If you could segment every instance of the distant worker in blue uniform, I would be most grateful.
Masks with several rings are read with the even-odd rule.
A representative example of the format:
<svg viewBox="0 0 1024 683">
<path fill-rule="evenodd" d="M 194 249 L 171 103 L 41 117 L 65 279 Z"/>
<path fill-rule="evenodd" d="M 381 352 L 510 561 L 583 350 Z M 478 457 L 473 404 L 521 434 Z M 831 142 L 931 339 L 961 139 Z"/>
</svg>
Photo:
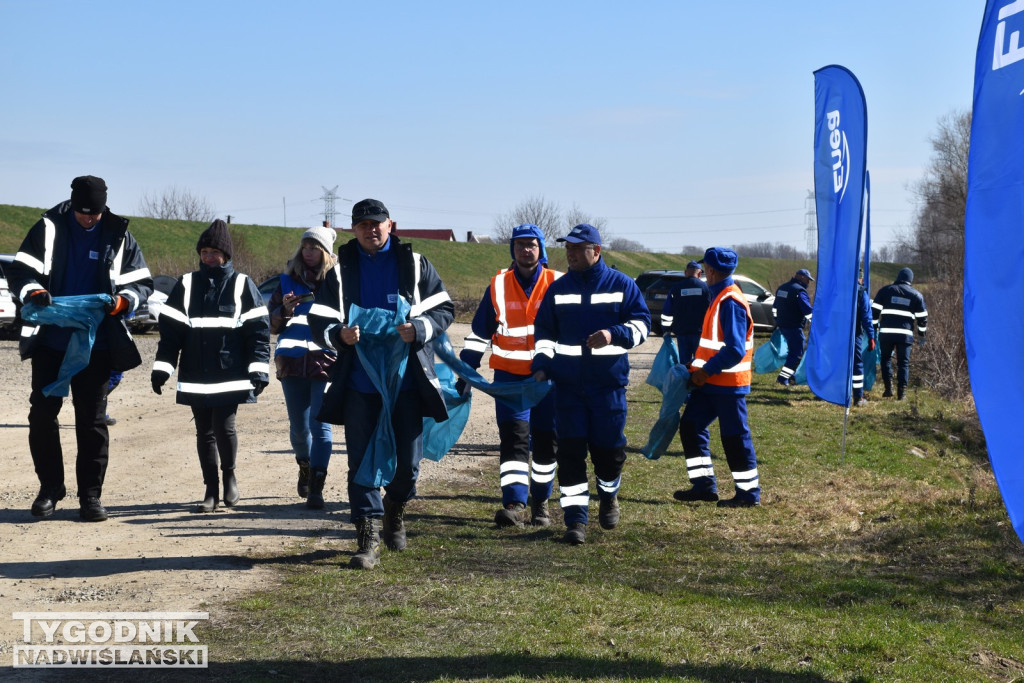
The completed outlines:
<svg viewBox="0 0 1024 683">
<path fill-rule="evenodd" d="M 786 360 L 777 378 L 777 383 L 785 387 L 794 384 L 793 377 L 803 356 L 805 340 L 803 329 L 805 322 L 812 315 L 812 306 L 807 293 L 807 288 L 814 279 L 808 269 L 799 269 L 791 280 L 779 287 L 776 292 L 773 310 L 776 325 L 787 343 L 788 353 Z"/>
<path fill-rule="evenodd" d="M 874 351 L 876 344 L 876 340 L 872 317 L 871 302 L 861 277 L 857 297 L 856 324 L 854 351 L 854 359 L 852 381 L 852 393 L 854 406 L 864 406 L 867 402 L 863 395 L 865 378 L 864 370 L 863 352 L 861 346 L 865 335 L 868 341 L 868 351 Z"/>
<path fill-rule="evenodd" d="M 589 515 L 588 450 L 593 464 L 599 499 L 599 521 L 603 529 L 615 529 L 621 517 L 617 495 L 626 458 L 624 429 L 627 415 L 626 388 L 629 376 L 628 350 L 644 342 L 650 331 L 650 313 L 635 282 L 625 274 L 608 267 L 601 257 L 602 243 L 598 229 L 590 224 L 577 225 L 560 241 L 565 243 L 569 273 L 550 284 L 535 321 L 535 355 L 532 366 L 536 380 L 553 379 L 556 397 L 558 483 L 566 530 L 563 541 L 577 546 L 584 543 Z"/>
<path fill-rule="evenodd" d="M 672 287 L 665 302 L 661 317 L 661 321 L 663 333 L 671 332 L 677 338 L 680 362 L 688 366 L 693 358 L 699 343 L 704 317 L 711 299 L 707 284 L 701 279 L 702 269 L 699 262 L 690 260 L 685 270 L 685 278 Z"/>
<path fill-rule="evenodd" d="M 894 350 L 897 362 L 897 400 L 904 400 L 906 387 L 909 381 L 910 350 L 914 342 L 914 330 L 915 324 L 921 345 L 925 344 L 928 316 L 923 295 L 911 285 L 914 275 L 910 268 L 903 268 L 899 272 L 894 283 L 881 288 L 875 297 L 872 306 L 874 320 L 879 336 L 881 373 L 885 386 L 883 397 L 892 397 L 892 374 L 890 363 Z"/>
<path fill-rule="evenodd" d="M 705 316 L 698 350 L 690 368 L 691 393 L 680 420 L 680 432 L 691 488 L 674 492 L 674 498 L 683 502 L 716 501 L 719 507 L 751 507 L 760 505 L 761 492 L 755 452 L 747 418 L 746 397 L 750 390 L 753 349 L 753 319 L 746 299 L 731 277 L 738 263 L 738 255 L 730 248 L 714 247 L 707 250 L 703 259 L 712 302 Z M 722 445 L 737 491 L 732 499 L 720 500 L 709 447 L 710 438 L 708 427 L 718 418 Z"/>
<path fill-rule="evenodd" d="M 491 280 L 473 318 L 471 332 L 466 338 L 460 358 L 474 368 L 479 368 L 484 353 L 491 347 L 489 363 L 495 382 L 533 381 L 531 367 L 535 353 L 534 320 L 548 287 L 564 273 L 548 268 L 543 231 L 533 223 L 515 226 L 509 241 L 513 261 L 511 266 L 498 272 Z M 494 401 L 500 441 L 499 475 L 503 506 L 494 514 L 497 527 L 522 526 L 529 519 L 533 526 L 550 526 L 548 503 L 552 490 L 556 464 L 555 394 L 550 391 L 541 402 L 532 408 L 516 412 L 500 401 Z M 460 379 L 458 385 L 461 394 L 466 383 Z M 528 496 L 532 501 L 530 511 L 526 507 Z"/>
</svg>

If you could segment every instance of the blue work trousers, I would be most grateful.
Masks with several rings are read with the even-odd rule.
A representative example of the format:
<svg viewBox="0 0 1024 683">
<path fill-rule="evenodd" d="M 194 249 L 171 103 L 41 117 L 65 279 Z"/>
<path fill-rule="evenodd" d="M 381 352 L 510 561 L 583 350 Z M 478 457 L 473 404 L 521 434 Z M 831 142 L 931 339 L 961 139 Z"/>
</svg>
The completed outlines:
<svg viewBox="0 0 1024 683">
<path fill-rule="evenodd" d="M 556 419 L 558 427 L 558 481 L 561 495 L 560 502 L 567 526 L 577 522 L 586 524 L 588 520 L 589 502 L 589 484 L 587 472 L 587 455 L 589 450 L 600 498 L 609 499 L 617 495 L 621 482 L 621 474 L 626 459 L 624 430 L 626 422 L 627 408 L 625 387 L 588 390 L 584 387 L 557 385 Z"/>
<path fill-rule="evenodd" d="M 693 360 L 700 341 L 700 333 L 695 334 L 677 335 L 678 348 L 680 363 L 688 366 Z"/>
<path fill-rule="evenodd" d="M 299 377 L 285 377 L 280 379 L 289 419 L 289 435 L 296 462 L 307 462 L 314 468 L 328 469 L 332 450 L 332 428 L 330 424 L 321 422 L 315 418 L 320 412 L 326 381 Z"/>
<path fill-rule="evenodd" d="M 348 460 L 348 491 L 350 502 L 351 520 L 354 524 L 365 518 L 383 518 L 384 512 L 380 489 L 367 487 L 357 484 L 354 480 L 369 444 L 373 439 L 383 406 L 381 394 L 360 392 L 350 389 L 343 399 L 345 437 Z M 394 429 L 396 449 L 396 470 L 393 480 L 383 488 L 392 499 L 398 503 L 405 503 L 415 496 L 420 463 L 423 453 L 422 439 L 423 419 L 419 398 L 415 390 L 399 391 L 392 413 L 392 425 Z"/>
<path fill-rule="evenodd" d="M 716 393 L 696 389 L 690 396 L 680 420 L 680 433 L 690 481 L 694 488 L 702 491 L 717 492 L 717 483 L 711 459 L 709 425 L 718 418 L 722 445 L 740 499 L 759 501 L 761 491 L 758 477 L 756 456 L 747 420 L 746 394 Z"/>
<path fill-rule="evenodd" d="M 802 328 L 779 328 L 779 329 L 787 344 L 788 350 L 787 358 L 779 375 L 779 380 L 793 381 L 793 377 L 798 367 L 804 351 L 805 337 Z"/>
<path fill-rule="evenodd" d="M 499 427 L 500 447 L 499 472 L 503 506 L 513 503 L 526 503 L 529 494 L 536 500 L 546 500 L 550 498 L 556 465 L 555 424 L 555 391 L 551 390 L 536 406 L 517 412 L 499 400 L 495 401 L 496 420 Z M 495 368 L 494 373 L 494 382 L 534 382 L 533 375 L 523 376 Z"/>
</svg>

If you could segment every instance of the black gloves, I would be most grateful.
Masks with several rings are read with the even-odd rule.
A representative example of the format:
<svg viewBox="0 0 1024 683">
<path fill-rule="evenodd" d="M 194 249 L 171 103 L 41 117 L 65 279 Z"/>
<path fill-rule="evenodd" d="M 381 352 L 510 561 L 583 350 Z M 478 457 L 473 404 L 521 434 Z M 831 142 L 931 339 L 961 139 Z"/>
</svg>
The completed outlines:
<svg viewBox="0 0 1024 683">
<path fill-rule="evenodd" d="M 457 393 L 460 397 L 464 397 L 469 391 L 470 387 L 464 379 L 460 377 L 457 381 L 455 385 L 455 389 Z"/>
<path fill-rule="evenodd" d="M 43 288 L 30 293 L 26 302 L 42 307 L 48 306 L 52 304 L 52 298 L 49 292 Z"/>
<path fill-rule="evenodd" d="M 264 375 L 262 373 L 254 372 L 249 374 L 249 379 L 253 387 L 252 393 L 254 397 L 258 397 L 267 386 L 268 386 L 269 382 L 263 379 Z"/>
<path fill-rule="evenodd" d="M 158 395 L 162 395 L 162 386 L 166 383 L 170 376 L 167 372 L 160 370 L 153 370 L 151 374 L 151 383 L 153 391 Z"/>
</svg>

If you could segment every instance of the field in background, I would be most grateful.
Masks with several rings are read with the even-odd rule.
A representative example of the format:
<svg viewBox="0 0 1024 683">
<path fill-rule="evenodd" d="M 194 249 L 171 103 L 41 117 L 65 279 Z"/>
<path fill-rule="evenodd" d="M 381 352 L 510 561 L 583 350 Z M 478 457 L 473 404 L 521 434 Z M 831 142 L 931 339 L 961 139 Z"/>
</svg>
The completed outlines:
<svg viewBox="0 0 1024 683">
<path fill-rule="evenodd" d="M 459 302 L 460 318 L 471 314 L 489 279 L 498 269 L 507 267 L 511 261 L 508 245 L 440 241 L 410 238 L 416 249 L 434 264 L 454 299 Z M 153 274 L 179 275 L 197 268 L 196 241 L 207 223 L 130 217 L 130 230 L 140 244 Z M 235 251 L 234 257 L 236 268 L 250 275 L 258 282 L 281 271 L 298 244 L 302 229 L 234 224 L 231 228 Z M 639 252 L 607 251 L 606 262 L 633 277 L 648 269 L 683 269 L 687 261 L 700 255 Z M 42 213 L 43 209 L 0 204 L 0 253 L 15 253 L 29 229 Z M 801 267 L 816 268 L 812 261 L 781 261 L 759 258 L 741 258 L 739 271 L 773 291 Z M 875 264 L 873 268 L 873 289 L 891 282 L 901 264 Z M 551 267 L 561 270 L 566 268 L 564 250 L 555 247 L 548 249 Z M 680 244 L 690 241 L 683 233 L 679 235 Z M 346 236 L 340 235 L 338 245 Z M 623 228 L 618 231 L 628 237 Z"/>
</svg>

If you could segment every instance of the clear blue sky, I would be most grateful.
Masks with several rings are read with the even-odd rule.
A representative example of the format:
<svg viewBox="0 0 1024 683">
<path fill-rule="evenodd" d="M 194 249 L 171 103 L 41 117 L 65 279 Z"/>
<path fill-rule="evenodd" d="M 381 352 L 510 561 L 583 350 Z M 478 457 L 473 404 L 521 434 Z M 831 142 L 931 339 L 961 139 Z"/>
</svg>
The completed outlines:
<svg viewBox="0 0 1024 683">
<path fill-rule="evenodd" d="M 674 2 L 531 1 L 414 2 L 116 1 L 0 0 L 0 203 L 49 207 L 70 195 L 69 181 L 78 174 L 101 175 L 110 187 L 108 204 L 117 213 L 136 214 L 141 196 L 176 186 L 206 198 L 219 214 L 243 223 L 308 226 L 322 220 L 324 187 L 337 187 L 339 216 L 347 218 L 352 202 L 369 196 L 383 200 L 403 227 L 452 227 L 461 241 L 467 230 L 488 234 L 496 216 L 534 195 L 607 219 L 609 231 L 664 252 L 684 246 L 770 241 L 805 247 L 805 197 L 813 185 L 813 70 L 837 63 L 856 73 L 866 93 L 869 125 L 868 166 L 872 176 L 874 242 L 877 247 L 911 225 L 915 208 L 911 186 L 923 176 L 939 118 L 971 105 L 974 61 L 984 2 L 943 0 L 926 3 L 865 0 L 857 3 L 678 0 Z"/>
</svg>

